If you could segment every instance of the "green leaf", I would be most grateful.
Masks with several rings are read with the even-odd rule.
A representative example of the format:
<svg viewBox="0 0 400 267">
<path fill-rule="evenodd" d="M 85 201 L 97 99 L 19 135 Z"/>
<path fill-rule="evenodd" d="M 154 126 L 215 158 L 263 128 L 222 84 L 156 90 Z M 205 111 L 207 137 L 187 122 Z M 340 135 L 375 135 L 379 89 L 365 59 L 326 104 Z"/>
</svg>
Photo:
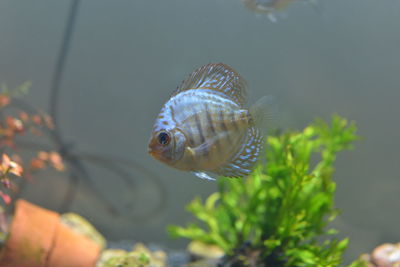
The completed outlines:
<svg viewBox="0 0 400 267">
<path fill-rule="evenodd" d="M 290 132 L 277 136 L 269 136 L 266 141 L 266 164 L 257 166 L 254 172 L 246 179 L 235 179 L 221 178 L 218 182 L 218 192 L 211 194 L 203 204 L 199 198 L 194 199 L 186 208 L 197 218 L 197 222 L 184 227 L 169 226 L 167 231 L 174 237 L 181 237 L 216 245 L 223 249 L 234 260 L 250 261 L 250 254 L 237 255 L 249 241 L 250 247 L 259 258 L 258 262 L 268 261 L 283 266 L 338 266 L 341 262 L 342 256 L 348 244 L 348 238 L 341 241 L 325 238 L 334 236 L 338 231 L 325 228 L 336 217 L 338 210 L 334 208 L 334 196 L 337 184 L 333 181 L 334 165 L 338 152 L 352 147 L 352 142 L 357 139 L 355 124 L 335 115 L 330 124 L 318 119 L 301 132 Z"/>
</svg>

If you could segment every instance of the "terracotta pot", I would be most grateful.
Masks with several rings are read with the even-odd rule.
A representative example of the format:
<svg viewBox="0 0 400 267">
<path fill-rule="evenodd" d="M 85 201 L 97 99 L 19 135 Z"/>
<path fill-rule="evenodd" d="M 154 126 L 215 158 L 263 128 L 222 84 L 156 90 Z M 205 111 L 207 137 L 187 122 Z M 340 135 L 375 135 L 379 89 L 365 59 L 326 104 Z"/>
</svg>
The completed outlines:
<svg viewBox="0 0 400 267">
<path fill-rule="evenodd" d="M 5 267 L 86 267 L 94 266 L 100 254 L 101 248 L 99 245 L 87 237 L 76 232 L 61 223 L 59 214 L 42 208 L 32 204 L 24 200 L 17 200 L 16 205 L 15 212 L 6 243 L 1 251 L 0 258 L 0 266 Z"/>
</svg>

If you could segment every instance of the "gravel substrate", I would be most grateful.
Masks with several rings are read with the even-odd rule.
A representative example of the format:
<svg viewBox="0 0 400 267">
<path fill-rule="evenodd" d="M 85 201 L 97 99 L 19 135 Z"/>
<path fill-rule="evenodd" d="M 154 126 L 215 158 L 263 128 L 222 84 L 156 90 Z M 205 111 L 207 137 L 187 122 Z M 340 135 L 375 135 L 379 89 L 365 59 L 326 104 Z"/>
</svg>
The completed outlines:
<svg viewBox="0 0 400 267">
<path fill-rule="evenodd" d="M 167 266 L 170 267 L 182 267 L 188 262 L 189 258 L 185 250 L 171 250 L 157 244 L 151 243 L 145 245 L 152 251 L 161 250 L 168 254 L 168 259 Z M 122 240 L 120 241 L 108 241 L 107 244 L 107 249 L 122 249 L 127 251 L 131 251 L 136 242 L 131 240 Z"/>
</svg>

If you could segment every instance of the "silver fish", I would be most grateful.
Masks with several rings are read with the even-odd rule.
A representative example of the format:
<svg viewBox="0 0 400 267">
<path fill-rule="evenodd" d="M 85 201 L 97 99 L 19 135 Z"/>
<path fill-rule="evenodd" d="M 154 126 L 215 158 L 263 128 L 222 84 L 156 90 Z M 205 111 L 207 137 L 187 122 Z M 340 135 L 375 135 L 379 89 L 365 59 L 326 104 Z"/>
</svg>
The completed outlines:
<svg viewBox="0 0 400 267">
<path fill-rule="evenodd" d="M 263 144 L 263 138 L 257 126 L 257 122 L 261 121 L 264 109 L 262 101 L 250 109 L 245 107 L 246 95 L 246 84 L 242 77 L 230 67 L 222 63 L 204 65 L 193 72 L 176 90 L 162 108 L 157 118 L 153 128 L 149 144 L 149 152 L 153 157 L 170 166 L 178 169 L 192 172 L 201 178 L 215 180 L 208 173 L 212 173 L 218 176 L 235 177 L 243 177 L 250 174 L 259 155 Z"/>
<path fill-rule="evenodd" d="M 267 15 L 271 22 L 277 22 L 276 12 L 286 9 L 291 3 L 296 2 L 301 2 L 298 0 L 241 0 L 248 9 L 256 13 L 262 13 L 267 14 Z M 317 1 L 315 0 L 308 0 L 311 1 Z M 309 1 L 307 0 L 302 0 L 305 1 Z"/>
</svg>

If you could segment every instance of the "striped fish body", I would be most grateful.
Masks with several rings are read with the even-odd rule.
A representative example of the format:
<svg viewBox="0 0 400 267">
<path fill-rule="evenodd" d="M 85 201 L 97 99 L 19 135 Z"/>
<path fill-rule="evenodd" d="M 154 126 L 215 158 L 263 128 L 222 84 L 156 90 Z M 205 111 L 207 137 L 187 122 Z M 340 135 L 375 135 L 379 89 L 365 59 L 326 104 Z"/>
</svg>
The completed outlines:
<svg viewBox="0 0 400 267">
<path fill-rule="evenodd" d="M 266 13 L 284 9 L 291 3 L 295 1 L 293 0 L 242 0 L 246 7 L 253 11 L 257 13 Z"/>
<path fill-rule="evenodd" d="M 249 125 L 249 118 L 247 110 L 241 109 L 241 107 L 233 101 L 214 91 L 206 89 L 195 89 L 185 91 L 171 98 L 166 104 L 168 115 L 175 123 L 176 127 L 181 130 L 186 137 L 187 143 L 187 147 L 183 156 L 175 165 L 175 167 L 184 170 L 194 171 L 198 170 L 211 171 L 216 169 L 231 159 L 240 146 Z"/>
<path fill-rule="evenodd" d="M 262 144 L 262 137 L 253 120 L 253 115 L 244 105 L 246 97 L 245 82 L 233 69 L 223 63 L 205 65 L 192 73 L 173 94 L 163 107 L 154 125 L 149 145 L 149 153 L 155 158 L 175 168 L 196 173 L 200 177 L 204 177 L 204 172 L 231 177 L 243 177 L 250 173 L 259 155 Z"/>
</svg>

